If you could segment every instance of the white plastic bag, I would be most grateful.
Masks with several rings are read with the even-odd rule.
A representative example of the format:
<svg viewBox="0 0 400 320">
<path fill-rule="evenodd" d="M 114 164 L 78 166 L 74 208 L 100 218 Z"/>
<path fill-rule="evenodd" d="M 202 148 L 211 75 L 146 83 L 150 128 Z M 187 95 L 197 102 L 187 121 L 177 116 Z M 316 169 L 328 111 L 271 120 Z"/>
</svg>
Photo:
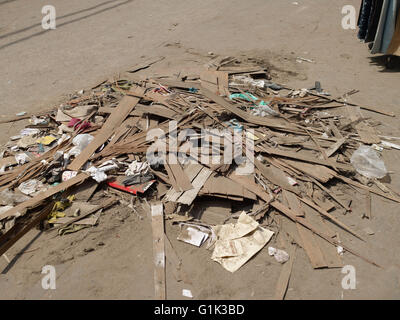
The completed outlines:
<svg viewBox="0 0 400 320">
<path fill-rule="evenodd" d="M 23 194 L 27 195 L 31 195 L 40 190 L 43 189 L 43 183 L 40 181 L 35 179 L 31 179 L 20 184 L 18 188 Z"/>
<path fill-rule="evenodd" d="M 358 173 L 368 178 L 382 178 L 387 175 L 387 171 L 385 165 L 383 161 L 380 157 L 377 151 L 375 151 L 371 146 L 361 145 L 353 154 L 350 160 L 351 163 Z"/>
<path fill-rule="evenodd" d="M 74 138 L 72 142 L 74 146 L 69 152 L 68 155 L 71 156 L 77 156 L 93 141 L 94 137 L 89 134 L 79 134 Z"/>
<path fill-rule="evenodd" d="M 277 260 L 276 261 L 282 264 L 288 261 L 290 257 L 289 258 L 289 254 L 286 251 L 272 247 L 268 247 L 268 252 L 270 256 L 275 256 L 273 257 Z"/>
<path fill-rule="evenodd" d="M 112 160 L 109 160 L 102 164 L 97 168 L 93 166 L 86 170 L 86 172 L 90 173 L 91 177 L 96 181 L 100 183 L 108 179 L 106 172 L 119 168 L 117 164 Z"/>
</svg>

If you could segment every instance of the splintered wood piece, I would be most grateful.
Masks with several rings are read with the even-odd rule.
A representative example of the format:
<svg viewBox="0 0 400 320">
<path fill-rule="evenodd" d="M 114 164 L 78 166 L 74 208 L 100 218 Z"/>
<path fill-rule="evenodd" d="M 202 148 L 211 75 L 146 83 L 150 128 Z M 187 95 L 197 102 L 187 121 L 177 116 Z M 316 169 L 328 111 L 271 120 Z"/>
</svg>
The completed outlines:
<svg viewBox="0 0 400 320">
<path fill-rule="evenodd" d="M 7 250 L 11 247 L 22 237 L 47 217 L 50 213 L 53 207 L 54 203 L 53 201 L 50 201 L 47 206 L 38 213 L 24 224 L 20 223 L 16 223 L 13 227 L 4 234 L 0 236 L 0 255 L 5 254 Z"/>
<path fill-rule="evenodd" d="M 232 113 L 245 120 L 250 123 L 269 127 L 273 128 L 282 129 L 286 131 L 295 132 L 300 132 L 295 126 L 288 122 L 286 122 L 282 119 L 276 118 L 272 119 L 254 116 L 249 114 L 248 112 L 242 110 L 235 105 L 227 101 L 213 92 L 205 88 L 201 87 L 201 92 L 208 98 Z"/>
<path fill-rule="evenodd" d="M 230 179 L 240 184 L 248 190 L 252 192 L 258 196 L 261 199 L 268 203 L 273 199 L 260 185 L 254 182 L 254 177 L 247 176 L 241 175 L 237 175 L 234 173 L 230 175 Z"/>
<path fill-rule="evenodd" d="M 302 155 L 298 153 L 291 151 L 285 151 L 274 148 L 262 146 L 262 152 L 266 152 L 267 154 L 274 155 L 286 158 L 289 158 L 306 162 L 318 164 L 332 167 L 333 168 L 337 168 L 348 171 L 353 172 L 354 170 L 355 169 L 351 166 L 352 165 L 339 163 L 329 159 L 327 160 L 318 159 L 314 157 Z"/>
<path fill-rule="evenodd" d="M 191 182 L 182 168 L 178 161 L 178 158 L 172 153 L 170 153 L 168 159 L 166 166 L 167 171 L 174 188 L 178 191 L 187 191 L 193 189 L 193 184 L 192 186 Z M 177 188 L 175 188 L 174 184 L 175 184 Z"/>
<path fill-rule="evenodd" d="M 295 187 L 290 184 L 288 178 L 283 171 L 273 166 L 268 167 L 261 163 L 258 159 L 254 159 L 254 163 L 257 168 L 266 179 L 272 183 L 284 189 L 292 192 L 297 194 L 299 192 Z"/>
<path fill-rule="evenodd" d="M 295 211 L 297 216 L 301 216 L 304 217 L 304 210 L 301 205 L 295 194 L 289 191 L 285 190 L 283 190 L 283 194 L 287 201 L 290 208 Z"/>
<path fill-rule="evenodd" d="M 94 152 L 110 138 L 114 133 L 116 129 L 120 126 L 137 104 L 140 100 L 140 98 L 128 95 L 126 95 L 120 102 L 118 106 L 115 111 L 111 114 L 97 134 L 92 142 L 75 158 L 69 166 L 68 165 L 69 170 L 76 171 L 80 170 L 83 165 L 87 162 Z M 145 89 L 140 87 L 137 87 L 132 91 L 139 94 L 143 94 Z"/>
<path fill-rule="evenodd" d="M 194 200 L 205 183 L 210 176 L 212 171 L 205 167 L 197 163 L 193 164 L 189 164 L 184 170 L 184 171 L 187 176 L 193 187 L 193 188 L 187 191 L 181 192 L 183 191 L 177 191 L 171 188 L 166 195 L 165 200 L 190 205 Z"/>
<path fill-rule="evenodd" d="M 76 176 L 66 181 L 43 192 L 41 192 L 33 198 L 21 203 L 7 211 L 0 214 L 0 220 L 10 217 L 19 215 L 27 209 L 33 208 L 38 205 L 43 201 L 50 197 L 59 192 L 67 189 L 85 180 L 89 177 L 86 173 L 81 173 Z"/>
<path fill-rule="evenodd" d="M 179 197 L 178 202 L 184 204 L 190 205 L 194 200 L 202 187 L 210 176 L 212 172 L 208 169 L 204 167 L 202 169 L 193 181 L 192 180 L 193 189 L 186 191 Z"/>
<path fill-rule="evenodd" d="M 336 173 L 332 170 L 324 166 L 320 165 L 307 163 L 299 161 L 286 159 L 281 159 L 281 161 L 292 167 L 296 168 L 295 169 L 300 171 L 324 183 L 328 182 L 330 179 L 334 178 L 335 174 Z"/>
<path fill-rule="evenodd" d="M 332 192 L 325 187 L 320 183 L 314 179 L 313 181 L 320 189 L 324 191 L 335 201 L 347 211 L 351 211 L 351 209 L 345 202 L 340 199 Z"/>
<path fill-rule="evenodd" d="M 325 241 L 319 237 L 313 234 L 313 239 L 318 247 L 322 255 L 324 264 L 329 268 L 335 268 L 342 267 L 343 264 L 337 251 L 337 248 L 332 246 Z M 306 213 L 306 221 L 307 221 L 327 235 L 331 238 L 335 237 L 336 233 L 329 229 L 327 224 L 320 214 L 312 208 L 308 206 L 304 206 Z"/>
<path fill-rule="evenodd" d="M 270 205 L 289 218 L 293 221 L 299 222 L 302 225 L 314 233 L 334 246 L 340 246 L 344 249 L 350 253 L 371 264 L 380 268 L 382 268 L 382 266 L 358 253 L 344 244 L 334 240 L 330 236 L 319 230 L 313 225 L 301 218 L 296 216 L 295 212 L 290 209 L 277 201 L 273 201 Z"/>
<path fill-rule="evenodd" d="M 299 234 L 302 241 L 303 247 L 306 253 L 309 258 L 311 264 L 314 269 L 323 268 L 327 267 L 327 263 L 325 262 L 323 254 L 318 244 L 317 239 L 313 233 L 313 232 L 308 229 L 296 221 L 296 226 Z"/>
<path fill-rule="evenodd" d="M 365 213 L 367 218 L 370 219 L 372 218 L 371 203 L 371 193 L 372 192 L 368 191 L 366 193 L 366 213 Z"/>
<path fill-rule="evenodd" d="M 296 245 L 291 245 L 288 253 L 289 255 L 289 261 L 286 262 L 283 266 L 279 277 L 277 283 L 275 295 L 275 299 L 278 300 L 284 300 L 287 290 L 292 271 L 295 258 L 296 249 Z"/>
<path fill-rule="evenodd" d="M 165 248 L 164 243 L 165 239 L 164 232 L 164 224 L 163 207 L 162 203 L 159 203 L 151 205 L 151 216 L 153 236 L 153 243 L 154 265 L 154 274 L 155 296 L 155 300 L 166 300 L 166 286 L 165 263 Z"/>
<path fill-rule="evenodd" d="M 308 199 L 300 198 L 299 196 L 299 200 L 303 202 L 320 213 L 322 215 L 345 230 L 352 234 L 361 240 L 365 241 L 363 237 L 340 221 L 332 215 L 321 208 Z"/>
<path fill-rule="evenodd" d="M 302 246 L 309 258 L 311 264 L 314 269 L 320 268 L 324 268 L 328 266 L 324 259 L 320 246 L 318 244 L 318 240 L 323 240 L 317 237 L 309 230 L 299 223 L 295 221 L 297 230 L 301 240 Z M 305 221 L 310 221 L 305 214 L 304 209 L 295 194 L 284 191 L 284 194 L 289 204 L 289 208 L 294 212 L 296 212 L 296 217 L 303 216 Z"/>
<path fill-rule="evenodd" d="M 366 190 L 370 192 L 378 195 L 393 201 L 400 203 L 400 198 L 398 197 L 396 197 L 390 194 L 387 194 L 383 192 L 372 189 L 374 188 L 369 187 L 357 182 L 352 180 L 348 178 L 337 174 L 336 177 L 344 182 L 356 187 Z"/>
<path fill-rule="evenodd" d="M 359 107 L 356 107 L 348 105 L 347 104 L 346 108 L 349 115 L 351 121 L 354 122 L 360 120 L 361 120 L 360 122 L 355 124 L 354 126 L 358 133 L 362 142 L 368 144 L 380 143 L 380 140 L 376 133 L 374 129 L 368 125 L 362 120 L 361 119 L 363 118 Z"/>
<path fill-rule="evenodd" d="M 336 151 L 346 142 L 346 138 L 341 138 L 329 148 L 326 152 L 326 154 L 328 158 L 335 154 Z"/>
</svg>

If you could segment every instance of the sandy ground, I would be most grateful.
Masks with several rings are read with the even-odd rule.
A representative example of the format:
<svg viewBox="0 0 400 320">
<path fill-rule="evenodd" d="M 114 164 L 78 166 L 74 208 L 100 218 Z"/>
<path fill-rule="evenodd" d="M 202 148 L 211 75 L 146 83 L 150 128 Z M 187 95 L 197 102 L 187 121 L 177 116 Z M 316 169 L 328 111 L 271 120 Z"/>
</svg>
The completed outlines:
<svg viewBox="0 0 400 320">
<path fill-rule="evenodd" d="M 149 69 L 145 73 L 179 72 L 200 65 L 209 59 L 208 52 L 225 55 L 260 57 L 270 62 L 273 77 L 294 87 L 311 87 L 315 80 L 320 80 L 324 88 L 335 96 L 356 88 L 361 91 L 352 97 L 352 101 L 381 108 L 399 115 L 399 67 L 386 71 L 381 59 L 371 57 L 365 45 L 357 41 L 355 30 L 344 30 L 341 26 L 341 7 L 352 3 L 358 10 L 359 0 L 299 0 L 296 5 L 286 0 L 259 0 L 147 1 L 143 0 L 109 1 L 51 0 L 57 11 L 57 30 L 45 31 L 41 28 L 41 8 L 49 1 L 33 0 L 1 0 L 0 8 L 0 115 L 12 115 L 21 111 L 37 111 L 48 108 L 63 100 L 66 94 L 95 85 L 150 57 L 165 56 L 165 60 Z M 7 252 L 10 264 L 0 257 L 0 298 L 41 299 L 151 299 L 153 295 L 153 276 L 151 226 L 145 214 L 142 219 L 121 206 L 104 213 L 98 227 L 62 237 L 33 230 Z M 374 267 L 349 254 L 345 254 L 344 263 L 356 267 L 357 285 L 356 290 L 343 290 L 341 284 L 343 276 L 340 269 L 313 270 L 303 250 L 298 250 L 286 299 L 400 299 L 399 205 L 373 196 L 371 220 L 362 219 L 364 196 L 347 188 L 344 193 L 353 195 L 353 212 L 340 219 L 360 232 L 369 226 L 374 232 L 365 243 L 344 234 L 342 240 L 383 265 L 382 269 Z M 191 289 L 196 299 L 267 299 L 272 298 L 281 267 L 263 250 L 236 273 L 231 274 L 210 259 L 211 253 L 203 248 L 196 248 L 176 240 L 177 227 L 167 224 L 167 234 L 180 257 L 191 284 L 176 281 L 167 263 L 168 299 L 181 299 L 182 288 Z M 376 129 L 386 135 L 400 136 L 398 118 L 391 118 L 364 111 L 364 115 L 382 122 Z M 383 154 L 393 189 L 400 190 L 398 167 L 400 151 Z M 55 265 L 57 272 L 57 289 L 46 291 L 41 288 L 42 268 L 46 264 Z M 4 143 L 24 122 L 0 126 L 0 142 Z M 296 63 L 297 56 L 313 59 L 315 63 Z"/>
</svg>

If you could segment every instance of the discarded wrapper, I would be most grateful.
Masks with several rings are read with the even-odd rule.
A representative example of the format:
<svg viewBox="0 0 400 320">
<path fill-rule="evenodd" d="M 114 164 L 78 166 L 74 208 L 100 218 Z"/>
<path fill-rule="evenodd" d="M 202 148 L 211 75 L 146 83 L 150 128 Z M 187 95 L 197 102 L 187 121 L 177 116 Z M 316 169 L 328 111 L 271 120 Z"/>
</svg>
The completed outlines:
<svg viewBox="0 0 400 320">
<path fill-rule="evenodd" d="M 289 258 L 289 254 L 285 251 L 280 249 L 277 249 L 273 247 L 269 247 L 268 250 L 269 255 L 274 257 L 275 258 L 277 262 L 282 263 L 282 264 L 288 261 L 290 257 Z"/>
<path fill-rule="evenodd" d="M 76 176 L 79 173 L 76 171 L 64 171 L 62 175 L 62 181 L 67 181 L 72 178 Z"/>
<path fill-rule="evenodd" d="M 191 290 L 187 289 L 182 289 L 182 294 L 184 297 L 193 298 L 193 296 Z"/>
<path fill-rule="evenodd" d="M 180 233 L 177 238 L 179 240 L 193 245 L 199 247 L 208 239 L 209 235 L 209 233 L 201 230 L 198 226 L 192 225 L 184 225 Z"/>
<path fill-rule="evenodd" d="M 33 180 L 29 180 L 20 184 L 18 188 L 23 194 L 27 195 L 31 195 L 40 190 L 43 189 L 43 183 L 35 179 L 31 179 Z"/>
</svg>

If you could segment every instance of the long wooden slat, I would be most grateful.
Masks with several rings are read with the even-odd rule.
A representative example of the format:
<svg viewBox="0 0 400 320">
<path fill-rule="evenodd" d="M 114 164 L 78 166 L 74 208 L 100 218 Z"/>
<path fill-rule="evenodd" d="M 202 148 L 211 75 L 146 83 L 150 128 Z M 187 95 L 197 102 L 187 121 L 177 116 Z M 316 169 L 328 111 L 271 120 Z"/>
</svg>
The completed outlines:
<svg viewBox="0 0 400 320">
<path fill-rule="evenodd" d="M 295 213 L 287 207 L 283 205 L 277 201 L 273 201 L 270 205 L 289 218 L 293 221 L 299 222 L 302 225 L 313 232 L 313 233 L 317 235 L 331 244 L 335 246 L 340 246 L 347 251 L 367 262 L 382 269 L 382 266 L 371 260 L 363 256 L 344 244 L 334 240 L 329 236 L 317 229 L 311 224 L 300 217 L 297 217 Z"/>
<path fill-rule="evenodd" d="M 269 147 L 261 146 L 263 147 L 259 147 L 268 154 L 282 157 L 289 158 L 306 162 L 329 166 L 333 168 L 337 168 L 352 172 L 355 170 L 354 169 L 351 165 L 339 163 L 331 160 L 324 160 L 309 156 L 300 155 L 300 154 L 295 152 L 283 150 L 275 149 Z"/>
<path fill-rule="evenodd" d="M 0 215 L 0 220 L 10 217 L 18 215 L 25 211 L 27 209 L 32 208 L 40 203 L 44 200 L 50 197 L 59 192 L 67 189 L 74 185 L 75 185 L 85 180 L 89 177 L 86 173 L 82 173 L 60 184 L 45 191 L 40 193 L 33 198 L 26 201 L 20 204 L 1 214 Z"/>
<path fill-rule="evenodd" d="M 312 232 L 299 223 L 295 221 L 297 229 L 299 235 L 302 242 L 302 246 L 306 253 L 309 258 L 311 264 L 314 269 L 323 268 L 327 267 L 328 265 L 324 259 L 324 257 L 320 247 L 317 242 L 317 240 Z M 303 216 L 306 221 L 308 221 L 308 217 L 305 214 L 304 209 L 295 194 L 285 191 L 284 190 L 284 194 L 289 204 L 289 208 L 295 212 L 297 216 Z"/>
<path fill-rule="evenodd" d="M 0 256 L 2 255 L 18 241 L 22 237 L 37 225 L 48 216 L 51 211 L 53 206 L 53 202 L 50 202 L 45 208 L 27 223 L 25 224 L 16 223 L 10 230 L 0 237 Z"/>
<path fill-rule="evenodd" d="M 289 123 L 282 120 L 283 119 L 276 118 L 272 119 L 260 117 L 253 116 L 237 107 L 216 94 L 205 88 L 201 87 L 201 92 L 208 98 L 237 116 L 245 120 L 250 123 L 269 127 L 283 130 L 287 129 L 291 131 L 298 131 L 296 127 Z"/>
<path fill-rule="evenodd" d="M 317 211 L 322 215 L 330 220 L 342 228 L 355 236 L 360 239 L 364 241 L 363 237 L 349 227 L 347 226 L 332 215 L 321 208 L 308 199 L 302 198 L 299 197 L 299 200 L 303 202 Z"/>
<path fill-rule="evenodd" d="M 295 259 L 296 247 L 295 245 L 291 245 L 289 252 L 289 261 L 287 261 L 284 265 L 282 269 L 279 277 L 277 283 L 275 295 L 275 299 L 278 300 L 284 300 L 291 275 L 294 262 Z"/>
<path fill-rule="evenodd" d="M 164 243 L 165 239 L 164 232 L 164 224 L 163 207 L 162 203 L 159 203 L 151 205 L 151 216 L 152 222 L 153 242 L 154 266 L 154 274 L 155 296 L 155 300 L 166 300 L 166 286 L 165 263 L 165 248 Z"/>
<path fill-rule="evenodd" d="M 140 98 L 128 95 L 126 95 L 120 102 L 118 106 L 115 111 L 110 116 L 96 135 L 95 139 L 74 159 L 72 163 L 68 166 L 69 170 L 76 171 L 80 170 L 83 165 L 87 162 L 94 152 L 110 138 L 115 131 L 123 122 L 133 109 L 140 100 Z M 139 94 L 144 94 L 145 89 L 141 87 L 136 87 L 133 91 Z"/>
</svg>

